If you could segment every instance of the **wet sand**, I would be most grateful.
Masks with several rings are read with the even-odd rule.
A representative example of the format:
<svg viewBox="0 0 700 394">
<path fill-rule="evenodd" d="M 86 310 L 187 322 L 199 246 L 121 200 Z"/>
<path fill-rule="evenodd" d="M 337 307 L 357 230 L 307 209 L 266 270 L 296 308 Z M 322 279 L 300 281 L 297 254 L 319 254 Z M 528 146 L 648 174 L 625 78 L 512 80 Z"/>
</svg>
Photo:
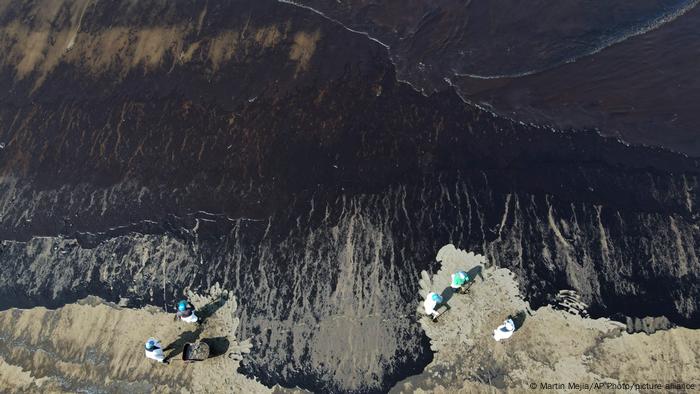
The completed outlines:
<svg viewBox="0 0 700 394">
<path fill-rule="evenodd" d="M 237 305 L 235 299 L 227 298 L 227 293 L 215 287 L 206 297 L 192 296 L 192 302 L 200 307 L 202 315 L 211 314 L 198 329 L 197 325 L 173 320 L 173 314 L 163 312 L 160 308 L 128 309 L 91 297 L 55 310 L 38 307 L 26 310 L 12 309 L 0 313 L 0 384 L 4 392 L 173 392 L 260 393 L 272 391 L 261 384 L 236 373 L 239 362 L 251 348 L 248 341 L 240 341 L 233 336 L 239 322 L 235 315 Z M 211 357 L 205 361 L 186 364 L 181 361 L 181 345 L 196 338 L 215 340 L 216 345 L 211 347 Z M 166 357 L 173 357 L 167 365 L 144 358 L 143 342 L 151 336 L 158 338 L 164 346 L 175 343 L 175 349 L 166 351 Z"/>
<path fill-rule="evenodd" d="M 498 391 L 517 392 L 530 391 L 533 383 L 537 391 L 545 389 L 542 384 L 564 384 L 555 389 L 559 392 L 569 390 L 569 383 L 590 384 L 608 384 L 601 391 L 610 393 L 617 384 L 693 383 L 697 386 L 700 380 L 700 330 L 676 328 L 651 334 L 627 334 L 623 324 L 606 319 L 589 319 L 555 310 L 548 306 L 531 311 L 528 303 L 521 298 L 515 278 L 509 270 L 491 267 L 483 269 L 483 278 L 478 277 L 467 295 L 455 294 L 447 301 L 451 308 L 435 324 L 427 317 L 421 317 L 421 325 L 431 339 L 431 349 L 436 352 L 433 361 L 422 374 L 405 379 L 393 388 L 391 392 L 483 392 Z M 439 250 L 438 257 L 443 266 L 432 278 L 424 271 L 421 283 L 421 298 L 430 290 L 441 291 L 449 286 L 450 274 L 460 269 L 469 270 L 476 266 L 488 265 L 483 256 L 470 254 L 448 245 Z M 511 338 L 497 342 L 492 337 L 493 330 L 509 315 L 525 311 L 525 320 Z M 632 389 L 628 392 L 656 392 Z"/>
<path fill-rule="evenodd" d="M 420 271 L 435 269 L 434 252 L 449 241 L 477 251 L 515 272 L 524 294 L 538 307 L 561 288 L 574 288 L 600 315 L 665 316 L 675 324 L 700 327 L 700 263 L 696 251 L 700 249 L 700 162 L 662 151 L 625 146 L 590 133 L 562 133 L 501 118 L 464 102 L 451 90 L 425 97 L 401 81 L 384 46 L 305 9 L 274 1 L 160 2 L 0 2 L 5 59 L 0 62 L 0 125 L 0 267 L 0 308 L 58 307 L 92 294 L 111 301 L 129 297 L 129 306 L 171 305 L 183 288 L 206 289 L 217 281 L 240 298 L 238 337 L 252 337 L 255 350 L 242 360 L 242 371 L 271 386 L 277 383 L 320 391 L 384 390 L 420 370 L 432 359 L 414 312 Z M 406 43 L 419 52 L 439 42 L 427 26 Z M 452 31 L 450 20 L 442 18 L 440 33 Z M 139 347 L 151 330 L 132 339 Z M 421 9 L 398 3 L 407 12 Z"/>
<path fill-rule="evenodd" d="M 520 392 L 529 390 L 532 384 L 542 391 L 542 384 L 564 384 L 557 391 L 566 391 L 570 384 L 608 384 L 602 392 L 610 392 L 617 384 L 696 383 L 700 372 L 700 330 L 676 328 L 651 334 L 627 334 L 623 324 L 606 319 L 589 319 L 555 310 L 549 306 L 534 310 L 522 299 L 513 272 L 492 266 L 483 256 L 465 252 L 448 245 L 439 251 L 437 258 L 443 267 L 432 277 L 424 271 L 420 283 L 421 298 L 431 290 L 442 292 L 451 308 L 435 323 L 424 317 L 419 322 L 430 339 L 435 358 L 423 372 L 399 382 L 390 392 Z M 91 297 L 55 310 L 38 307 L 24 310 L 12 309 L 0 313 L 0 386 L 11 392 L 74 392 L 83 390 L 106 392 L 196 392 L 237 393 L 290 392 L 278 386 L 271 389 L 236 372 L 240 362 L 251 350 L 250 342 L 233 336 L 239 324 L 236 300 L 215 285 L 206 296 L 188 295 L 205 319 L 201 327 L 173 320 L 173 315 L 155 307 L 129 309 Z M 182 344 L 197 339 L 215 340 L 211 358 L 203 362 L 186 364 L 179 360 Z M 143 343 L 149 336 L 156 336 L 165 345 L 174 344 L 174 350 L 165 351 L 171 364 L 160 364 L 144 358 Z M 492 340 L 492 331 L 508 316 L 524 311 L 525 319 L 511 338 L 498 342 Z M 476 281 L 467 295 L 449 294 L 450 273 L 464 269 L 476 274 Z M 416 313 L 422 314 L 422 305 L 417 304 Z"/>
</svg>

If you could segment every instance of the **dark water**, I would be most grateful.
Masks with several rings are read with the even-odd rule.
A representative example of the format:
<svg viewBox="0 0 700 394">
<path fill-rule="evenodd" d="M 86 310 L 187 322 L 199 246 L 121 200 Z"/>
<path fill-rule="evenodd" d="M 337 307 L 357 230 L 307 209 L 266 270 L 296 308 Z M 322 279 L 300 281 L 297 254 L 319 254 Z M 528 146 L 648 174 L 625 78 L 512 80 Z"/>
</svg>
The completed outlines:
<svg viewBox="0 0 700 394">
<path fill-rule="evenodd" d="M 433 358 L 416 318 L 420 270 L 435 271 L 434 253 L 447 242 L 486 255 L 491 262 L 516 271 L 522 290 L 535 307 L 550 302 L 559 289 L 576 289 L 595 316 L 666 316 L 675 324 L 700 328 L 697 245 L 698 161 L 662 149 L 629 146 L 582 127 L 560 130 L 513 121 L 464 103 L 451 88 L 425 97 L 398 79 L 386 48 L 304 8 L 271 2 L 218 2 L 209 10 L 201 33 L 187 40 L 204 40 L 227 28 L 289 24 L 287 37 L 274 49 L 253 45 L 215 72 L 207 61 L 118 74 L 119 62 L 96 76 L 86 73 L 80 64 L 60 64 L 33 93 L 31 78 L 19 80 L 9 65 L 0 72 L 1 88 L 9 93 L 0 99 L 0 138 L 9 143 L 0 153 L 0 234 L 4 240 L 0 254 L 0 307 L 57 306 L 91 293 L 113 300 L 127 296 L 132 307 L 152 303 L 169 309 L 185 288 L 205 289 L 217 282 L 233 291 L 239 301 L 240 337 L 253 337 L 255 349 L 242 368 L 268 384 L 296 385 L 316 391 L 384 392 L 397 381 L 420 370 Z M 163 4 L 157 17 L 140 9 L 125 10 L 118 24 L 141 26 L 175 26 L 193 21 L 201 10 L 178 2 Z M 288 57 L 297 32 L 317 31 L 322 32 L 307 72 L 300 72 Z M 100 5 L 86 12 L 85 27 L 95 35 L 108 28 L 109 6 Z M 639 14 L 622 12 L 623 28 L 650 9 L 641 7 Z"/>
<path fill-rule="evenodd" d="M 633 144 L 658 146 L 693 156 L 700 154 L 700 139 L 696 130 L 699 119 L 694 104 L 700 97 L 700 84 L 693 67 L 700 59 L 699 32 L 697 28 L 700 17 L 697 1 L 612 1 L 594 5 L 584 2 L 534 1 L 467 2 L 454 0 L 374 3 L 362 0 L 339 3 L 305 0 L 300 2 L 354 29 L 366 32 L 389 46 L 401 78 L 428 92 L 454 85 L 466 99 L 509 118 L 564 128 L 590 128 Z"/>
</svg>

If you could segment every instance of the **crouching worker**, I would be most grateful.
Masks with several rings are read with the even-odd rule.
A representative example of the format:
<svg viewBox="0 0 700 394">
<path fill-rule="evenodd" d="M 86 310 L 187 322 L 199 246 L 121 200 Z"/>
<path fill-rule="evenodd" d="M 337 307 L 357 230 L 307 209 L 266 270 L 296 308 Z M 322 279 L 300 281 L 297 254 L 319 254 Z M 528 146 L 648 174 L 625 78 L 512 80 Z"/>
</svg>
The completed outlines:
<svg viewBox="0 0 700 394">
<path fill-rule="evenodd" d="M 176 319 L 179 318 L 185 322 L 191 323 L 195 323 L 198 321 L 198 317 L 194 313 L 195 309 L 192 304 L 185 300 L 180 300 L 177 305 Z"/>
<path fill-rule="evenodd" d="M 434 322 L 440 314 L 436 310 L 443 302 L 443 297 L 438 294 L 434 292 L 430 292 L 427 296 L 424 302 L 424 306 L 426 314 L 430 315 Z"/>
<path fill-rule="evenodd" d="M 513 334 L 515 330 L 515 325 L 513 320 L 509 318 L 509 319 L 505 320 L 504 323 L 495 329 L 493 335 L 494 339 L 497 341 L 510 338 Z"/>
<path fill-rule="evenodd" d="M 160 362 L 164 362 L 165 358 L 163 350 L 159 340 L 153 338 L 149 338 L 145 345 L 145 354 L 147 358 Z"/>
<path fill-rule="evenodd" d="M 467 273 L 463 271 L 459 271 L 451 275 L 452 282 L 450 286 L 461 294 L 466 294 L 473 283 L 473 281 Z"/>
</svg>

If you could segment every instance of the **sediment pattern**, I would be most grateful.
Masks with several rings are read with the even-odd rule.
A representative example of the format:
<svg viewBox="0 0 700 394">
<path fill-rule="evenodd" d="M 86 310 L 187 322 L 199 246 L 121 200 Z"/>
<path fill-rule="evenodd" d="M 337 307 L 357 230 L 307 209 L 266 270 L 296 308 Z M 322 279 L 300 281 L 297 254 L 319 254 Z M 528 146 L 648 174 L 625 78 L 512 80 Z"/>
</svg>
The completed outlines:
<svg viewBox="0 0 700 394">
<path fill-rule="evenodd" d="M 698 162 L 656 149 L 630 147 L 586 132 L 562 133 L 506 120 L 465 104 L 451 91 L 425 97 L 397 80 L 384 47 L 302 8 L 275 2 L 146 3 L 65 2 L 48 8 L 22 7 L 11 1 L 0 7 L 4 47 L 11 55 L 1 63 L 0 88 L 9 92 L 0 102 L 0 211 L 0 293 L 3 307 L 58 306 L 92 293 L 116 301 L 124 297 L 133 306 L 153 304 L 169 308 L 186 288 L 201 290 L 219 282 L 240 300 L 239 337 L 252 337 L 254 348 L 242 367 L 268 384 L 279 383 L 322 391 L 369 391 L 386 389 L 395 381 L 416 372 L 432 358 L 415 315 L 420 270 L 435 270 L 433 255 L 438 247 L 451 241 L 486 255 L 492 264 L 512 269 L 534 306 L 543 304 L 561 288 L 575 289 L 597 317 L 622 312 L 638 317 L 664 315 L 676 324 L 699 325 L 697 238 Z M 20 57 L 30 48 L 38 47 L 35 58 Z"/>
<path fill-rule="evenodd" d="M 656 383 L 660 387 L 652 390 L 685 392 L 693 389 L 670 387 L 665 385 L 689 383 L 698 373 L 698 360 L 700 356 L 693 344 L 700 342 L 700 331 L 683 328 L 674 328 L 649 335 L 644 333 L 628 334 L 621 323 L 602 318 L 590 319 L 555 310 L 549 305 L 533 310 L 521 297 L 512 272 L 502 268 L 484 268 L 484 256 L 461 250 L 450 244 L 439 249 L 436 257 L 441 263 L 441 269 L 432 276 L 423 271 L 419 294 L 424 297 L 430 291 L 442 292 L 445 302 L 452 307 L 434 322 L 424 314 L 420 321 L 430 339 L 431 347 L 436 353 L 435 358 L 421 374 L 409 378 L 393 387 L 391 392 L 415 393 L 482 392 L 490 391 L 511 392 L 559 390 L 563 391 L 598 390 L 614 392 L 622 389 L 640 393 Z M 451 293 L 449 286 L 451 273 L 461 270 L 477 272 L 476 268 L 481 268 L 467 294 Z M 513 318 L 516 329 L 511 337 L 498 342 L 493 339 L 493 331 L 507 318 Z"/>
</svg>

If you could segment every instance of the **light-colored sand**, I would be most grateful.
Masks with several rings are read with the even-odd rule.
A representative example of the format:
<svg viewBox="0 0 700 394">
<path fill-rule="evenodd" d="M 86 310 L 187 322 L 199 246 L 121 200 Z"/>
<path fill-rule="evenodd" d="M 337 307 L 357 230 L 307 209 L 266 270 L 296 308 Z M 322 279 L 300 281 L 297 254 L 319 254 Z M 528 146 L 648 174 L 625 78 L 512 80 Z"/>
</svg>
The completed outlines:
<svg viewBox="0 0 700 394">
<path fill-rule="evenodd" d="M 482 280 L 478 276 L 468 295 L 454 294 L 448 303 L 452 308 L 435 323 L 424 317 L 421 322 L 436 354 L 433 361 L 422 374 L 408 378 L 395 386 L 393 392 L 434 392 L 438 393 L 503 391 L 514 392 L 539 392 L 543 390 L 542 383 L 563 384 L 565 388 L 555 387 L 552 392 L 569 391 L 569 383 L 591 384 L 598 383 L 620 384 L 681 383 L 694 383 L 696 388 L 700 383 L 700 330 L 677 328 L 652 334 L 627 334 L 622 324 L 605 319 L 587 319 L 547 307 L 532 311 L 520 295 L 512 273 L 506 269 L 484 268 Z M 461 269 L 468 270 L 478 265 L 488 265 L 483 257 L 459 250 L 448 244 L 438 252 L 438 261 L 442 261 L 442 269 L 432 278 L 425 272 L 421 281 L 421 297 L 431 290 L 442 291 L 450 284 L 450 274 Z M 497 343 L 492 337 L 493 330 L 509 315 L 526 310 L 526 318 L 521 328 L 509 339 Z M 645 390 L 632 388 L 626 392 L 670 392 L 665 390 Z M 599 392 L 614 392 L 612 385 L 593 390 Z M 537 385 L 533 391 L 531 384 Z"/>
<path fill-rule="evenodd" d="M 93 297 L 53 310 L 38 307 L 26 310 L 11 309 L 0 313 L 0 385 L 4 392 L 75 392 L 85 390 L 95 392 L 173 392 L 259 393 L 272 391 L 259 383 L 236 373 L 239 361 L 251 349 L 247 341 L 240 342 L 233 336 L 239 321 L 235 316 L 236 302 L 227 293 L 215 287 L 208 296 L 191 295 L 191 301 L 200 308 L 211 308 L 213 314 L 203 323 L 198 338 L 218 338 L 228 340 L 228 348 L 220 355 L 201 362 L 184 364 L 177 355 L 167 366 L 145 358 L 143 344 L 148 337 L 155 336 L 165 346 L 181 338 L 193 338 L 197 336 L 196 325 L 173 320 L 173 315 L 156 308 L 130 309 L 122 308 Z"/>
<path fill-rule="evenodd" d="M 550 392 L 566 392 L 570 383 L 588 384 L 601 383 L 615 384 L 688 383 L 700 384 L 700 331 L 678 328 L 651 334 L 627 334 L 621 324 L 605 319 L 586 319 L 547 307 L 532 311 L 520 295 L 512 273 L 505 269 L 485 268 L 468 295 L 453 294 L 448 302 L 451 308 L 436 324 L 425 316 L 420 322 L 429 338 L 436 357 L 423 373 L 406 379 L 395 386 L 392 392 L 541 392 L 544 384 L 563 384 Z M 288 391 L 278 387 L 272 390 L 237 373 L 239 361 L 250 349 L 249 341 L 238 341 L 233 335 L 240 321 L 235 317 L 236 301 L 215 286 L 206 297 L 190 294 L 190 299 L 203 310 L 210 308 L 213 312 L 197 333 L 197 326 L 173 321 L 173 315 L 154 307 L 127 309 L 91 297 L 55 310 L 37 309 L 0 311 L 0 385 L 4 392 L 105 392 L 254 393 Z M 144 358 L 143 343 L 150 335 L 159 338 L 164 345 L 190 338 L 225 338 L 230 344 L 224 353 L 200 363 L 184 364 L 175 357 L 168 366 Z M 444 266 L 435 276 L 422 273 L 421 297 L 431 290 L 443 292 L 448 286 L 450 273 L 488 264 L 482 256 L 465 253 L 448 244 L 437 256 Z M 525 322 L 510 339 L 499 342 L 493 341 L 492 332 L 509 314 L 526 311 Z M 689 390 L 632 390 L 626 392 L 693 392 Z M 598 392 L 614 392 L 613 386 L 594 389 Z"/>
</svg>

